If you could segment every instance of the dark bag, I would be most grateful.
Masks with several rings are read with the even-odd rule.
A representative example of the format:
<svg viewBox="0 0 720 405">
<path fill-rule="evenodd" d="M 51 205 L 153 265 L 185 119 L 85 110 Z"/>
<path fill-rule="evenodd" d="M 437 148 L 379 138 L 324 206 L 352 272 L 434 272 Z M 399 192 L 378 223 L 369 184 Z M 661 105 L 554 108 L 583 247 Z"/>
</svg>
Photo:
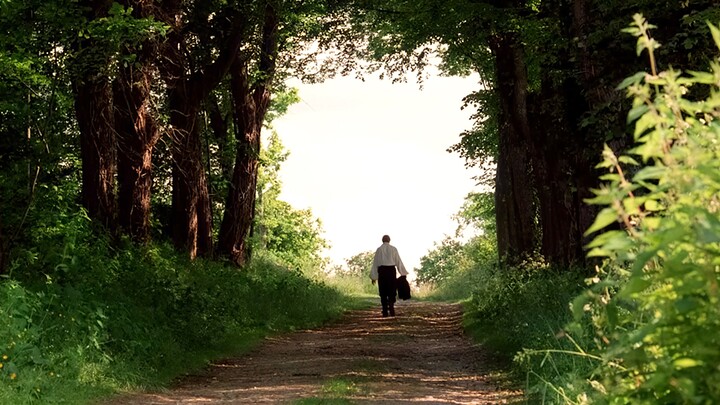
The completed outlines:
<svg viewBox="0 0 720 405">
<path fill-rule="evenodd" d="M 406 300 L 411 298 L 410 286 L 405 275 L 398 277 L 396 285 L 397 287 L 398 298 L 403 299 L 401 300 Z"/>
</svg>

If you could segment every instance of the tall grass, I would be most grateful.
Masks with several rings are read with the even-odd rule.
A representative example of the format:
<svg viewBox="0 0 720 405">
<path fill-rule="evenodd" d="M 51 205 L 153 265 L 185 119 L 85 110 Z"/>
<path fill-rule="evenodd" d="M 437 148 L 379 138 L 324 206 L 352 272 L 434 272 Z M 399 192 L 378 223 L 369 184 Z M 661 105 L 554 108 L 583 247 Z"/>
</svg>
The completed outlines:
<svg viewBox="0 0 720 405">
<path fill-rule="evenodd" d="M 308 277 L 300 271 L 288 270 L 261 256 L 244 269 L 205 260 L 189 261 L 178 255 L 170 245 L 158 244 L 140 248 L 128 243 L 120 248 L 93 231 L 86 216 L 69 206 L 45 213 L 44 226 L 25 243 L 29 248 L 15 250 L 9 276 L 0 281 L 0 404 L 59 403 L 84 403 L 96 398 L 126 390 L 161 386 L 179 374 L 201 366 L 213 357 L 241 352 L 267 334 L 315 325 L 334 317 L 357 303 L 346 294 L 318 279 Z"/>
<path fill-rule="evenodd" d="M 529 259 L 513 267 L 500 266 L 492 245 L 475 245 L 489 250 L 481 252 L 473 251 L 474 259 L 458 261 L 465 264 L 434 287 L 429 299 L 462 302 L 465 308 L 464 324 L 466 331 L 501 363 L 505 363 L 511 372 L 510 377 L 519 386 L 524 386 L 529 401 L 551 403 L 564 395 L 576 395 L 572 388 L 596 365 L 595 361 L 578 350 L 589 342 L 577 340 L 586 335 L 569 331 L 567 326 L 574 319 L 569 304 L 586 286 L 581 272 L 577 269 L 553 269 L 540 258 Z M 545 384 L 552 379 L 555 385 Z"/>
</svg>

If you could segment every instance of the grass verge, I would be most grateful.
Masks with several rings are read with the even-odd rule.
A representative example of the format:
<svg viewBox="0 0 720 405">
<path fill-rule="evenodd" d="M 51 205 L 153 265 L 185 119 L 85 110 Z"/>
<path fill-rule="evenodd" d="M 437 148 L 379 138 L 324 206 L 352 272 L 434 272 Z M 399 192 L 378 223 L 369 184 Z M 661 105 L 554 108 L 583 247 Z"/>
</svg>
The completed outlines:
<svg viewBox="0 0 720 405">
<path fill-rule="evenodd" d="M 0 403 L 25 404 L 86 403 L 122 392 L 162 387 L 178 376 L 204 366 L 209 360 L 245 352 L 266 335 L 315 326 L 338 317 L 346 310 L 366 306 L 366 302 L 341 292 L 322 281 L 305 276 L 302 272 L 287 269 L 260 258 L 244 269 L 204 260 L 189 261 L 177 256 L 171 246 L 157 245 L 146 248 L 125 247 L 115 251 L 107 241 L 99 240 L 88 230 L 78 226 L 71 234 L 64 230 L 58 255 L 29 256 L 14 262 L 13 277 L 0 281 Z"/>
</svg>

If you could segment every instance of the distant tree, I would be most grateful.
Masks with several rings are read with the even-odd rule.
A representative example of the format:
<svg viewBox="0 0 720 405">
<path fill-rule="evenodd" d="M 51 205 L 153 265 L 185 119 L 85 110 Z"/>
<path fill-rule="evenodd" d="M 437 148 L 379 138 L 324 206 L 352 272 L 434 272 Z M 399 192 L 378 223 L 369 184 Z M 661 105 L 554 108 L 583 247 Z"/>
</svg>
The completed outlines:
<svg viewBox="0 0 720 405">
<path fill-rule="evenodd" d="M 69 40 L 77 38 L 77 27 L 84 25 L 75 5 L 56 1 L 13 1 L 0 2 L 0 61 L 0 224 L 0 248 L 5 266 L 11 261 L 13 248 L 33 235 L 33 219 L 38 195 L 52 193 L 53 187 L 70 178 L 74 185 L 80 185 L 77 150 L 78 138 L 72 97 L 69 52 Z M 95 194 L 94 207 L 106 217 L 112 217 L 113 208 L 100 209 L 102 196 Z"/>
<path fill-rule="evenodd" d="M 346 262 L 346 269 L 344 269 L 343 274 L 354 277 L 366 278 L 369 277 L 374 257 L 374 252 L 366 251 L 357 254 L 345 260 Z"/>
<path fill-rule="evenodd" d="M 494 194 L 489 192 L 484 193 L 472 192 L 467 195 L 460 210 L 453 216 L 454 220 L 459 224 L 456 233 L 459 236 L 464 230 L 469 228 L 478 230 L 485 234 L 495 234 L 495 229 L 496 225 L 495 218 L 495 213 Z"/>
<path fill-rule="evenodd" d="M 329 245 L 322 235 L 323 231 L 320 219 L 315 219 L 310 209 L 296 209 L 286 202 L 279 199 L 282 188 L 282 184 L 279 178 L 280 167 L 288 155 L 276 133 L 271 131 L 267 141 L 267 146 L 262 149 L 260 156 L 260 165 L 258 175 L 258 189 L 257 212 L 254 216 L 254 227 L 257 231 L 249 241 L 257 248 L 267 251 L 281 259 L 290 266 L 312 272 L 324 269 L 326 260 L 322 256 L 322 252 Z"/>
<path fill-rule="evenodd" d="M 434 248 L 420 259 L 420 267 L 416 269 L 417 279 L 417 283 L 436 283 L 441 282 L 458 271 L 460 269 L 464 254 L 463 244 L 447 236 L 440 244 L 435 244 Z"/>
</svg>

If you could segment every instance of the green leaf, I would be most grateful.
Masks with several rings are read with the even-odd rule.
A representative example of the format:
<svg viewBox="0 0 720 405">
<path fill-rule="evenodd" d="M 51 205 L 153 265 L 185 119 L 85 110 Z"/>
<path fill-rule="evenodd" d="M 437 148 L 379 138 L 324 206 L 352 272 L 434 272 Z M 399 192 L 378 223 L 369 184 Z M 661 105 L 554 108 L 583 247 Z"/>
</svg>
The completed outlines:
<svg viewBox="0 0 720 405">
<path fill-rule="evenodd" d="M 643 220 L 641 225 L 646 229 L 650 231 L 655 230 L 660 226 L 661 222 L 661 218 L 655 217 L 645 217 Z"/>
<path fill-rule="evenodd" d="M 647 74 L 646 72 L 638 72 L 633 75 L 624 79 L 616 88 L 616 90 L 621 90 L 626 88 L 630 86 L 631 85 L 640 83 Z"/>
<path fill-rule="evenodd" d="M 610 208 L 605 208 L 599 212 L 593 224 L 588 229 L 584 234 L 586 236 L 601 229 L 602 229 L 618 220 L 618 216 L 614 209 Z"/>
<path fill-rule="evenodd" d="M 625 297 L 629 297 L 634 294 L 639 293 L 643 291 L 649 287 L 652 283 L 644 278 L 638 277 L 632 277 L 622 289 L 618 295 Z"/>
<path fill-rule="evenodd" d="M 709 22 L 708 21 L 708 25 L 712 35 L 714 41 L 719 50 L 720 48 L 720 30 L 716 26 Z"/>
<path fill-rule="evenodd" d="M 584 199 L 584 203 L 595 205 L 610 205 L 613 201 L 613 196 L 602 190 L 592 189 L 590 190 L 596 193 L 596 195 L 594 198 L 590 198 Z"/>
<path fill-rule="evenodd" d="M 632 180 L 636 181 L 652 179 L 659 179 L 666 174 L 667 168 L 663 166 L 647 166 L 636 173 Z"/>
<path fill-rule="evenodd" d="M 649 199 L 645 201 L 644 205 L 644 209 L 648 211 L 660 211 L 664 209 L 664 206 L 657 201 L 655 200 Z"/>
<path fill-rule="evenodd" d="M 629 156 L 623 155 L 618 158 L 618 160 L 622 163 L 623 163 L 631 165 L 639 165 L 639 163 L 633 158 Z"/>
<path fill-rule="evenodd" d="M 627 233 L 625 231 L 617 230 L 610 230 L 598 235 L 590 242 L 586 246 L 586 248 L 590 248 L 602 246 L 609 242 L 612 238 L 623 238 L 627 237 Z"/>
<path fill-rule="evenodd" d="M 677 368 L 678 369 L 682 369 L 700 366 L 704 363 L 701 361 L 689 358 L 680 358 L 673 361 L 673 366 Z"/>
<path fill-rule="evenodd" d="M 653 128 L 657 120 L 655 115 L 647 113 L 641 116 L 635 123 L 634 138 L 637 142 L 641 135 L 645 134 L 648 128 Z"/>
<path fill-rule="evenodd" d="M 715 83 L 715 79 L 713 74 L 708 72 L 690 71 L 687 72 L 693 76 L 693 81 L 697 83 L 708 84 L 713 84 Z"/>
<path fill-rule="evenodd" d="M 620 182 L 620 178 L 619 174 L 615 173 L 606 173 L 608 174 L 601 175 L 599 178 L 600 180 L 612 182 Z"/>
<path fill-rule="evenodd" d="M 610 251 L 605 249 L 599 248 L 594 248 L 587 253 L 586 257 L 610 257 L 611 253 Z"/>
<path fill-rule="evenodd" d="M 647 105 L 643 104 L 636 107 L 632 108 L 628 114 L 627 119 L 627 123 L 631 123 L 649 111 L 649 107 Z"/>
</svg>

